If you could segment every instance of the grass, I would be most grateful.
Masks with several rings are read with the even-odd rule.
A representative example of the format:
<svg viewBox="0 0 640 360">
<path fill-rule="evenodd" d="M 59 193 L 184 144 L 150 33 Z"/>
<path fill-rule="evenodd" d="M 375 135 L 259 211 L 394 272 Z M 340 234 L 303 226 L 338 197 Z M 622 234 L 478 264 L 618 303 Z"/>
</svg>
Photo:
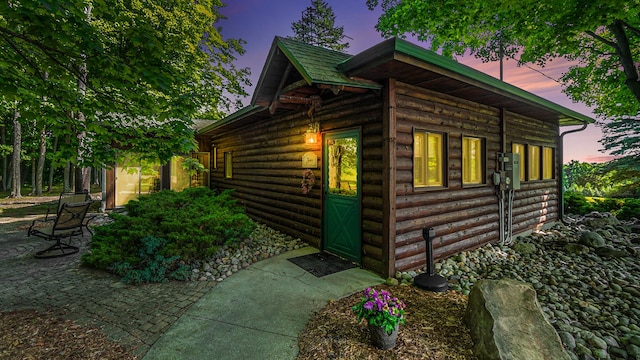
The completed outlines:
<svg viewBox="0 0 640 360">
<path fill-rule="evenodd" d="M 43 197 L 24 195 L 19 199 L 9 197 L 11 191 L 0 191 L 0 217 L 22 217 L 32 215 L 42 215 L 46 214 L 48 209 L 55 212 L 55 207 L 58 202 L 58 198 L 63 189 L 63 185 L 53 186 L 51 192 L 43 192 Z M 100 208 L 100 201 L 95 201 L 91 206 L 89 212 L 97 212 Z M 100 185 L 91 185 L 91 193 L 101 192 Z M 29 194 L 31 187 L 24 187 L 20 190 L 22 194 Z"/>
</svg>

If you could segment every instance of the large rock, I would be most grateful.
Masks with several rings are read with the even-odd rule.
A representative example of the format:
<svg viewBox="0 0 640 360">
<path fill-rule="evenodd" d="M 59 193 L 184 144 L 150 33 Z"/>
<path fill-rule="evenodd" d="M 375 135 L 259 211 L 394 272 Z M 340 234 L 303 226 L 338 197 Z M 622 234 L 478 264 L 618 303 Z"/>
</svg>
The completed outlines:
<svg viewBox="0 0 640 360">
<path fill-rule="evenodd" d="M 598 233 L 590 231 L 586 231 L 581 234 L 581 235 L 579 239 L 579 243 L 594 248 L 602 247 L 606 244 L 605 240 Z"/>
<path fill-rule="evenodd" d="M 620 223 L 615 216 L 609 213 L 603 212 L 605 213 L 593 212 L 587 215 L 586 215 L 582 222 L 584 224 L 589 227 L 593 229 L 598 229 L 603 228 L 608 225 L 619 225 Z"/>
<path fill-rule="evenodd" d="M 531 285 L 510 279 L 500 280 L 479 280 L 474 286 L 471 291 L 465 316 L 465 320 L 470 330 L 474 344 L 474 354 L 480 359 L 524 359 L 528 360 L 545 359 L 567 360 L 571 359 L 564 349 L 560 337 L 554 329 L 545 318 L 536 297 L 536 293 Z"/>
</svg>

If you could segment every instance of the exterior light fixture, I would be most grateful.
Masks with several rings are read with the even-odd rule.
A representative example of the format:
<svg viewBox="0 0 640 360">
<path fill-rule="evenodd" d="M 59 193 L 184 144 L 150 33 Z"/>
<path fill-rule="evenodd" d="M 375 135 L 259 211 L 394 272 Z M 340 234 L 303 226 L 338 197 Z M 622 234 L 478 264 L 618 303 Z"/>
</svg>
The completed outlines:
<svg viewBox="0 0 640 360">
<path fill-rule="evenodd" d="M 319 124 L 318 122 L 314 122 L 309 124 L 309 128 L 306 132 L 305 135 L 305 142 L 308 146 L 309 145 L 317 144 L 319 140 L 318 141 Z"/>
</svg>

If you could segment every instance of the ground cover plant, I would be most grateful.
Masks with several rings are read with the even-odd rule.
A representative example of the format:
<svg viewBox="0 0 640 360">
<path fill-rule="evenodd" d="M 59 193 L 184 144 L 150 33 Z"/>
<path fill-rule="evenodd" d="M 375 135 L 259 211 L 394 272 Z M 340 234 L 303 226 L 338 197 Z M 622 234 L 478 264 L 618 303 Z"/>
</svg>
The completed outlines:
<svg viewBox="0 0 640 360">
<path fill-rule="evenodd" d="M 583 215 L 593 212 L 609 212 L 615 216 L 620 220 L 630 220 L 633 218 L 640 218 L 640 199 L 634 198 L 613 198 L 587 197 L 577 192 L 567 191 L 564 195 L 564 200 L 565 212 L 570 214 Z"/>
<path fill-rule="evenodd" d="M 231 191 L 226 191 L 216 195 L 214 191 L 207 188 L 199 187 L 177 192 L 167 190 L 132 201 L 125 206 L 126 214 L 112 214 L 113 222 L 96 228 L 92 239 L 91 250 L 82 257 L 82 264 L 95 268 L 108 270 L 124 277 L 126 283 L 163 282 L 166 276 L 177 279 L 186 279 L 188 272 L 184 270 L 189 264 L 213 256 L 220 245 L 232 245 L 248 237 L 256 226 L 231 197 Z"/>
</svg>

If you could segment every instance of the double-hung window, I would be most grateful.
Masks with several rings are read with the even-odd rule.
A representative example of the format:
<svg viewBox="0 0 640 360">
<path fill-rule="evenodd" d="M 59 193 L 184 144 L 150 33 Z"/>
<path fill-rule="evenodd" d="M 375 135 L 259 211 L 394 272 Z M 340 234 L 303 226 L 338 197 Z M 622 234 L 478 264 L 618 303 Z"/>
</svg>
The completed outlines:
<svg viewBox="0 0 640 360">
<path fill-rule="evenodd" d="M 528 145 L 528 180 L 541 180 L 541 147 L 533 145 Z"/>
<path fill-rule="evenodd" d="M 516 153 L 520 155 L 520 160 L 519 164 L 520 164 L 519 170 L 520 168 L 519 175 L 520 181 L 525 181 L 525 173 L 526 173 L 524 164 L 526 163 L 525 150 L 525 146 L 522 144 L 517 143 L 513 143 L 512 146 L 512 153 Z"/>
<path fill-rule="evenodd" d="M 550 147 L 543 147 L 543 173 L 542 175 L 543 179 L 554 179 L 554 149 Z"/>
<path fill-rule="evenodd" d="M 442 187 L 446 185 L 445 180 L 445 168 L 446 162 L 445 158 L 446 136 L 441 133 L 434 133 L 416 130 L 414 133 L 414 187 Z"/>
<path fill-rule="evenodd" d="M 224 175 L 225 179 L 231 179 L 232 177 L 233 172 L 232 167 L 232 152 L 225 152 L 224 155 Z"/>
<path fill-rule="evenodd" d="M 462 174 L 463 184 L 484 184 L 484 165 L 485 161 L 484 150 L 484 143 L 483 139 L 474 137 L 462 137 Z"/>
</svg>

